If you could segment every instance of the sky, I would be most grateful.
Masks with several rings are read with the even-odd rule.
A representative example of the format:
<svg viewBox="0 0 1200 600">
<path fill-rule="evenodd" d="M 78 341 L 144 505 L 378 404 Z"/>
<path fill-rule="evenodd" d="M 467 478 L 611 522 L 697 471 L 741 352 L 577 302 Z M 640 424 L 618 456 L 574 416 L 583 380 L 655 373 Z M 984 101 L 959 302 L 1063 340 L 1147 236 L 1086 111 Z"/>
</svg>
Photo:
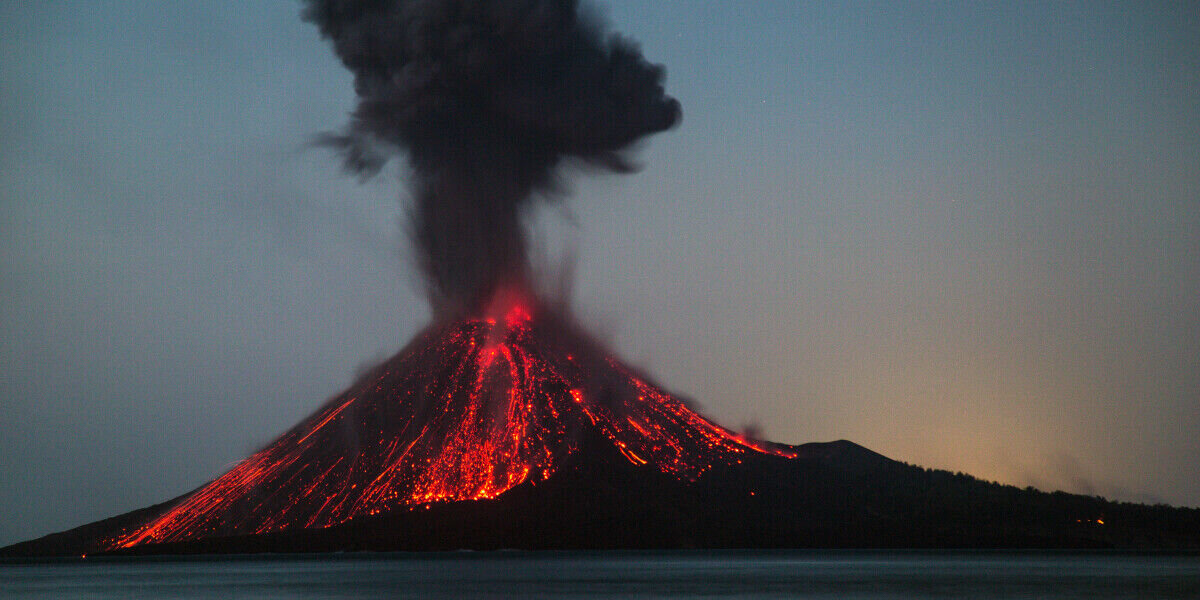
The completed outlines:
<svg viewBox="0 0 1200 600">
<path fill-rule="evenodd" d="M 807 3 L 791 1 L 610 0 L 600 6 L 612 28 L 636 38 L 649 59 L 667 66 L 667 88 L 684 106 L 681 126 L 647 140 L 637 155 L 644 170 L 628 177 L 569 172 L 571 195 L 529 217 L 536 260 L 544 273 L 570 272 L 572 306 L 581 321 L 619 353 L 722 424 L 786 443 L 848 439 L 894 459 L 1008 483 L 1137 501 L 1200 506 L 1200 84 L 1200 6 L 1195 3 Z M 342 174 L 335 156 L 310 144 L 315 135 L 341 127 L 354 103 L 351 78 L 293 2 L 0 1 L 0 529 L 0 545 L 50 533 L 175 497 L 210 480 L 308 415 L 367 367 L 395 353 L 430 318 L 404 234 L 405 173 L 397 164 L 366 184 Z"/>
</svg>

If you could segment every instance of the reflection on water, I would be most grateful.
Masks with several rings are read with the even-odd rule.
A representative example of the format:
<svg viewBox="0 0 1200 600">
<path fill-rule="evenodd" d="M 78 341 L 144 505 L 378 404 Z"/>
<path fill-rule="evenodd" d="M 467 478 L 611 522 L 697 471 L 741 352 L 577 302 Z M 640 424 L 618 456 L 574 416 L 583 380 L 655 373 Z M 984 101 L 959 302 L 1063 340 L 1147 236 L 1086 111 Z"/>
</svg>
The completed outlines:
<svg viewBox="0 0 1200 600">
<path fill-rule="evenodd" d="M 1200 555 L 1049 552 L 696 551 L 692 552 L 542 552 L 340 555 L 174 560 L 93 560 L 52 563 L 0 563 L 0 598 L 567 598 L 853 598 L 870 599 L 947 598 L 1200 598 Z"/>
</svg>

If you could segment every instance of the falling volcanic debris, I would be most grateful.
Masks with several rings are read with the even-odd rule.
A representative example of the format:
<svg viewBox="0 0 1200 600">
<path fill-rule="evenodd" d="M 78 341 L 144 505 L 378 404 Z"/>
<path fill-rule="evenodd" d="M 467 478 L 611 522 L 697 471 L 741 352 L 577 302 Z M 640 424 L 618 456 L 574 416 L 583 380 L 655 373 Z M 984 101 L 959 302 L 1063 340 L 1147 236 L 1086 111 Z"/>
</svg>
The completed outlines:
<svg viewBox="0 0 1200 600">
<path fill-rule="evenodd" d="M 144 525 L 108 540 L 110 549 L 211 537 L 264 533 L 289 528 L 320 528 L 395 509 L 421 507 L 437 502 L 491 499 L 520 484 L 546 481 L 574 451 L 586 430 L 601 434 L 632 464 L 655 469 L 683 480 L 695 480 L 716 464 L 732 464 L 753 451 L 791 456 L 790 449 L 743 439 L 710 422 L 611 357 L 550 314 L 534 315 L 523 299 L 506 298 L 476 318 L 459 319 L 427 330 L 402 351 L 273 443 Z"/>
<path fill-rule="evenodd" d="M 521 484 L 548 480 L 590 433 L 610 442 L 628 461 L 691 482 L 718 463 L 734 464 L 748 453 L 792 455 L 786 447 L 751 442 L 708 421 L 603 350 L 561 314 L 539 302 L 533 293 L 520 218 L 524 204 L 552 189 L 555 166 L 568 158 L 616 171 L 632 170 L 623 152 L 640 137 L 672 127 L 680 118 L 679 103 L 663 93 L 663 68 L 648 64 L 630 41 L 607 34 L 572 1 L 412 0 L 311 0 L 304 15 L 318 25 L 354 76 L 359 103 L 345 132 L 324 138 L 342 152 L 348 169 L 368 176 L 377 172 L 390 153 L 402 152 L 413 167 L 412 233 L 437 320 L 396 356 L 379 366 L 303 422 L 214 481 L 102 542 L 107 549 L 287 530 L 331 527 L 361 517 L 440 502 L 491 499 Z"/>
</svg>

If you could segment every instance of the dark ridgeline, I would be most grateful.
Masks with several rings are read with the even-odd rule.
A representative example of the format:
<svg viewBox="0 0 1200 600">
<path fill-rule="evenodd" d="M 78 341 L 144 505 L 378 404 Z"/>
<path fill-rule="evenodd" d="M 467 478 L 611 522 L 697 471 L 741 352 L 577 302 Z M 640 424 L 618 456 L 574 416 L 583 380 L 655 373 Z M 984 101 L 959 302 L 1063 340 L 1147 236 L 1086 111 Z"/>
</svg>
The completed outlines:
<svg viewBox="0 0 1200 600">
<path fill-rule="evenodd" d="M 555 191 L 555 167 L 569 159 L 619 172 L 631 170 L 626 152 L 639 138 L 677 124 L 681 108 L 663 92 L 663 69 L 646 63 L 632 43 L 610 35 L 569 0 L 310 0 L 305 11 L 355 76 L 358 104 L 347 129 L 322 139 L 340 150 L 350 171 L 369 177 L 395 152 L 403 153 L 412 169 L 411 233 L 437 320 L 398 354 L 370 372 L 305 420 L 214 481 L 172 501 L 0 550 L 5 556 L 230 552 L 530 548 L 851 547 L 1089 547 L 1200 548 L 1200 510 L 1114 504 L 1097 498 L 1019 489 L 897 463 L 849 442 L 788 446 L 745 439 L 709 421 L 617 358 L 533 294 L 521 218 L 524 206 Z"/>
</svg>

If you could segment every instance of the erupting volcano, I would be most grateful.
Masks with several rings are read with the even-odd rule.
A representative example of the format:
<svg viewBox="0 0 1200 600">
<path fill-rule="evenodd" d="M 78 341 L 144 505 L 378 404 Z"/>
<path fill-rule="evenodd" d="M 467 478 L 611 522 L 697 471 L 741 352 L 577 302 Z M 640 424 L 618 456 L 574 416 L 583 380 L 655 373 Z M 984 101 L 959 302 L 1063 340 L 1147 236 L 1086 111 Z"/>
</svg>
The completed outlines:
<svg viewBox="0 0 1200 600">
<path fill-rule="evenodd" d="M 0 555 L 513 548 L 859 546 L 1083 546 L 1200 547 L 1200 511 L 1118 505 L 1090 497 L 1046 494 L 903 465 L 848 442 L 791 446 L 749 440 L 711 422 L 592 340 L 558 304 L 540 298 L 527 254 L 523 218 L 536 202 L 559 198 L 558 166 L 564 163 L 618 172 L 634 170 L 626 153 L 637 140 L 677 125 L 681 106 L 663 92 L 664 69 L 646 62 L 632 42 L 608 33 L 574 0 L 307 0 L 306 12 L 354 75 L 358 103 L 347 129 L 321 137 L 356 175 L 373 177 L 393 154 L 406 157 L 411 191 L 410 232 L 434 321 L 409 344 L 306 419 L 220 477 L 177 499 L 4 549 Z"/>
<path fill-rule="evenodd" d="M 354 74 L 360 102 L 348 130 L 322 138 L 342 153 L 348 170 L 373 176 L 394 149 L 408 156 L 413 186 L 412 233 L 436 321 L 409 346 L 264 449 L 154 517 L 105 541 L 109 549 L 300 529 L 329 528 L 361 517 L 447 502 L 492 499 L 521 484 L 549 480 L 579 448 L 580 440 L 598 433 L 630 463 L 692 482 L 716 465 L 737 464 L 747 452 L 792 456 L 790 449 L 751 442 L 707 420 L 590 341 L 569 318 L 539 301 L 533 290 L 520 214 L 535 198 L 550 198 L 557 164 L 569 159 L 616 171 L 633 170 L 623 151 L 639 138 L 677 124 L 680 105 L 663 92 L 663 68 L 646 63 L 632 43 L 607 34 L 572 1 L 498 2 L 487 0 L 399 1 L 313 0 L 306 11 Z"/>
<path fill-rule="evenodd" d="M 546 481 L 573 454 L 587 429 L 597 431 L 631 463 L 692 482 L 715 465 L 737 464 L 748 451 L 793 456 L 787 448 L 752 443 L 710 422 L 617 361 L 519 292 L 503 290 L 483 315 L 436 326 L 277 441 L 140 528 L 110 542 L 115 549 L 150 543 L 177 542 L 211 536 L 254 534 L 292 528 L 325 528 L 362 516 L 439 502 L 493 499 L 521 483 Z"/>
</svg>

